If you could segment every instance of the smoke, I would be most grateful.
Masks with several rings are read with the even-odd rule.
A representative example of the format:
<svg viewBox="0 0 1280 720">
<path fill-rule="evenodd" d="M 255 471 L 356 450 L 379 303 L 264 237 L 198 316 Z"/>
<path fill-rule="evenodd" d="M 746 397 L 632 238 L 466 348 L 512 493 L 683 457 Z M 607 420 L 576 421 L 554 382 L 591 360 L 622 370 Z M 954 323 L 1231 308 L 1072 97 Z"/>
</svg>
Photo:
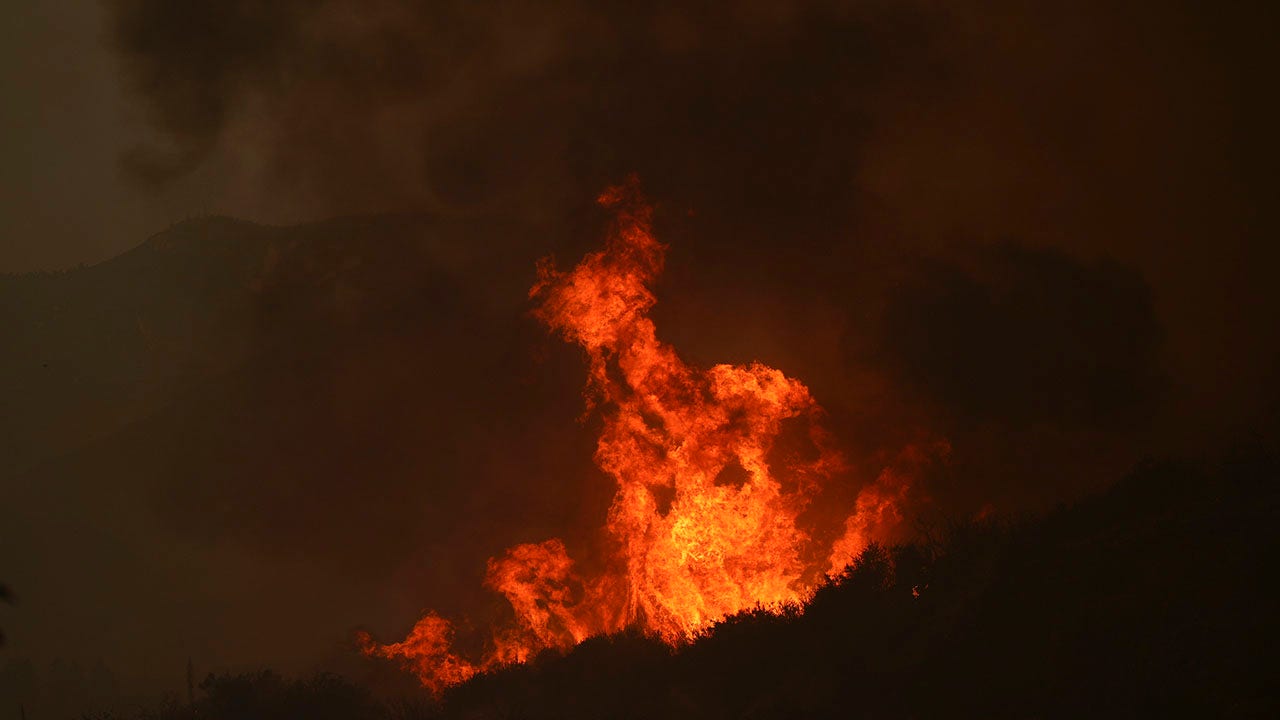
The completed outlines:
<svg viewBox="0 0 1280 720">
<path fill-rule="evenodd" d="M 491 209 L 514 206 L 532 212 L 554 212 L 632 170 L 684 202 L 704 204 L 693 190 L 728 195 L 746 207 L 821 208 L 848 196 L 873 89 L 929 61 L 919 53 L 931 34 L 919 13 L 887 3 L 850 5 L 745 3 L 728 10 L 668 4 L 639 10 L 628 3 L 421 3 L 330 0 L 324 2 L 171 4 L 144 1 L 115 3 L 115 34 L 128 78 L 161 134 L 161 142 L 127 153 L 125 167 L 145 182 L 176 181 L 202 163 L 221 166 L 238 181 L 283 193 L 328 213 L 407 208 Z"/>
<path fill-rule="evenodd" d="M 126 81 L 155 126 L 156 142 L 131 148 L 122 159 L 129 174 L 153 186 L 214 188 L 208 205 L 260 220 L 293 220 L 362 212 L 417 210 L 475 217 L 503 212 L 539 229 L 490 242 L 506 251 L 534 256 L 575 235 L 574 256 L 588 245 L 580 222 L 597 190 L 637 171 L 674 225 L 673 283 L 682 276 L 680 251 L 724 293 L 749 283 L 758 292 L 798 283 L 820 297 L 851 278 L 848 262 L 883 262 L 890 255 L 944 257 L 995 242 L 1059 251 L 1071 262 L 1103 259 L 1130 267 L 1149 285 L 1157 320 L 1171 327 L 1167 349 L 1177 370 L 1196 373 L 1190 403 L 1217 402 L 1223 392 L 1202 370 L 1230 356 L 1257 355 L 1244 374 L 1261 383 L 1278 348 L 1269 336 L 1266 353 L 1248 353 L 1277 304 L 1248 302 L 1249 289 L 1269 287 L 1264 269 L 1274 257 L 1265 206 L 1275 109 L 1258 91 L 1262 3 L 1220 8 L 1149 2 L 1123 9 L 1099 2 L 949 4 L 878 2 L 733 3 L 731 7 L 585 2 L 410 3 L 402 0 L 172 3 L 113 1 L 113 33 Z M 1246 381 L 1227 395 L 1237 408 L 1250 403 Z"/>
<path fill-rule="evenodd" d="M 862 350 L 850 349 L 850 360 L 881 366 L 904 393 L 935 402 L 949 414 L 948 424 L 995 423 L 1010 427 L 1050 424 L 1068 428 L 1089 427 L 1112 430 L 1149 422 L 1163 387 L 1159 371 L 1161 328 L 1154 313 L 1148 288 L 1132 270 L 1107 263 L 1085 264 L 1056 252 L 1005 245 L 990 248 L 972 258 L 971 267 L 926 263 L 890 294 L 876 333 L 869 341 L 850 333 L 849 343 L 866 343 Z"/>
</svg>

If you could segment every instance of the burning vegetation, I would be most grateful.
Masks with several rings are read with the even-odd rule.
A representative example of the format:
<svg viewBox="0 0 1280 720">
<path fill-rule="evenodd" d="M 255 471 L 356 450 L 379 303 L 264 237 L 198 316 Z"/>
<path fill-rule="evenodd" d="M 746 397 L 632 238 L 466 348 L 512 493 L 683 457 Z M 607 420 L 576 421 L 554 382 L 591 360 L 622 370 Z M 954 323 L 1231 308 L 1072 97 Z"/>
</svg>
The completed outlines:
<svg viewBox="0 0 1280 720">
<path fill-rule="evenodd" d="M 481 671 L 530 660 L 539 650 L 571 648 L 590 637 L 637 628 L 672 645 L 687 641 L 726 617 L 754 608 L 776 613 L 802 606 L 826 577 L 838 574 L 868 544 L 884 537 L 902 523 L 900 504 L 910 484 L 904 473 L 887 470 L 860 492 L 836 542 L 824 542 L 800 520 L 815 495 L 846 466 L 822 425 L 822 409 L 803 383 L 761 363 L 698 368 L 684 362 L 671 346 L 660 341 L 648 312 L 656 302 L 651 286 L 663 269 L 665 246 L 652 235 L 652 211 L 634 179 L 605 191 L 597 201 L 617 214 L 604 248 L 589 254 L 571 271 L 558 270 L 551 260 L 542 261 L 529 297 L 537 303 L 535 314 L 548 328 L 584 349 L 588 365 L 587 408 L 603 420 L 595 461 L 618 485 L 605 525 L 611 554 L 602 573 L 581 574 L 561 539 L 518 545 L 489 560 L 485 585 L 505 596 L 514 611 L 515 623 L 495 629 L 481 658 L 462 657 L 453 644 L 454 624 L 434 613 L 425 614 L 402 643 L 380 644 L 364 633 L 358 638 L 365 654 L 399 661 L 435 692 L 464 681 Z"/>
</svg>

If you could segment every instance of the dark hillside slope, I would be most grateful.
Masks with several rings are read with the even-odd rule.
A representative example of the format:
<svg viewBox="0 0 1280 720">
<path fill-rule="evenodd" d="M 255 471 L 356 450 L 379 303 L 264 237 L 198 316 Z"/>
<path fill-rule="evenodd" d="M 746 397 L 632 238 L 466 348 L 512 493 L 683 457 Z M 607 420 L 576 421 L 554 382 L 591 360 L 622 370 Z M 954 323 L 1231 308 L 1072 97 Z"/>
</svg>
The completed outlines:
<svg viewBox="0 0 1280 720">
<path fill-rule="evenodd" d="M 1033 520 L 956 527 L 940 543 L 865 552 L 843 583 L 822 590 L 802 616 L 777 618 L 764 613 L 732 618 L 705 638 L 670 658 L 644 639 L 620 638 L 590 641 L 571 653 L 474 681 L 449 696 L 447 717 L 810 717 L 1145 716 L 1189 713 L 1202 716 L 1266 716 L 1277 710 L 1270 662 L 1277 625 L 1267 568 L 1277 567 L 1280 468 L 1275 455 L 1252 452 L 1208 468 L 1186 462 L 1144 466 L 1104 494 Z"/>
<path fill-rule="evenodd" d="M 1271 663 L 1277 628 L 1266 569 L 1276 566 L 1280 465 L 1274 452 L 1249 451 L 1219 464 L 1176 462 L 1146 465 L 1102 495 L 1038 518 L 957 526 L 933 542 L 889 549 L 869 548 L 839 584 L 822 589 L 804 613 L 779 617 L 757 611 L 732 618 L 678 652 L 638 635 L 595 638 L 564 655 L 548 652 L 530 664 L 475 678 L 445 695 L 441 706 L 427 700 L 378 702 L 368 689 L 328 675 L 290 683 L 271 673 L 210 677 L 194 707 L 174 707 L 146 716 L 152 720 L 271 718 L 748 718 L 1075 717 L 1274 717 L 1277 708 Z M 390 667 L 375 665 L 366 679 L 384 688 Z"/>
</svg>

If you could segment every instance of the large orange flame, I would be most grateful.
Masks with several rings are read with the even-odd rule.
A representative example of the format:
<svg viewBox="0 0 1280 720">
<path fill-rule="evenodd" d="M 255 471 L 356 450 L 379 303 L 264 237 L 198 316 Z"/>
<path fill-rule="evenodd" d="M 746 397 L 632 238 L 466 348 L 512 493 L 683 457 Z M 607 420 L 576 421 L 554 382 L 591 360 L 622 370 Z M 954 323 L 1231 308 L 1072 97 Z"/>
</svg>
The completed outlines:
<svg viewBox="0 0 1280 720">
<path fill-rule="evenodd" d="M 550 260 L 538 264 L 538 280 L 530 292 L 539 320 L 585 350 L 589 368 L 588 407 L 602 413 L 603 425 L 595 460 L 619 485 L 605 525 L 614 549 L 611 566 L 592 579 L 579 576 L 561 540 L 517 546 L 489 562 L 486 585 L 506 596 L 515 612 L 516 624 L 496 630 L 483 657 L 470 662 L 451 651 L 452 625 L 433 613 L 423 617 L 404 642 L 382 645 L 360 636 L 365 653 L 400 661 L 435 691 L 462 681 L 489 667 L 525 661 L 541 649 L 571 647 L 588 637 L 637 625 L 675 645 L 727 616 L 756 606 L 776 611 L 803 603 L 826 573 L 835 574 L 864 546 L 901 518 L 897 505 L 906 486 L 887 473 L 863 491 L 837 545 L 822 550 L 797 521 L 819 487 L 843 466 L 820 425 L 821 410 L 803 383 L 765 365 L 691 367 L 658 338 L 648 312 L 656 301 L 649 287 L 662 270 L 665 247 L 651 235 L 651 210 L 633 179 L 600 195 L 599 203 L 616 211 L 618 217 L 604 249 L 587 255 L 572 271 L 559 271 Z M 798 419 L 809 452 L 773 453 L 787 421 Z"/>
</svg>

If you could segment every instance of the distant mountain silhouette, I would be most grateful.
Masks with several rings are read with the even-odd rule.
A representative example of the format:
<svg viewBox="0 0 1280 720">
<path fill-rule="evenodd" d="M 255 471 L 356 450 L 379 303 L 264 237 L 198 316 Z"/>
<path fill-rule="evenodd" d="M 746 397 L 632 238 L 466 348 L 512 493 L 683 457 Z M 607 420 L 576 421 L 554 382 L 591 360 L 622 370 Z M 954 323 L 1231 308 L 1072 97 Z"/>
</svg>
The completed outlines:
<svg viewBox="0 0 1280 720">
<path fill-rule="evenodd" d="M 471 487 L 431 481 L 461 464 L 471 477 L 496 474 L 477 456 L 500 444 L 525 451 L 526 474 L 544 464 L 546 480 L 562 474 L 563 459 L 552 468 L 536 456 L 555 441 L 529 437 L 538 417 L 559 409 L 570 426 L 580 404 L 575 352 L 552 347 L 565 372 L 528 373 L 533 347 L 552 344 L 522 310 L 536 253 L 499 252 L 482 241 L 506 233 L 501 220 L 459 222 L 405 215 L 352 218 L 280 229 L 220 217 L 186 221 L 101 265 L 61 272 L 0 277 L 0 395 L 7 405 L 0 417 L 0 464 L 29 475 L 94 478 L 140 486 L 184 532 L 217 533 L 231 526 L 249 540 L 270 546 L 314 545 L 314 526 L 362 511 L 388 514 L 388 541 L 394 540 L 396 516 L 419 525 L 426 500 L 417 508 L 402 493 L 446 493 Z M 362 568 L 375 555 L 360 547 Z M 206 511 L 225 506 L 230 517 Z M 577 464 L 590 467 L 589 450 Z"/>
<path fill-rule="evenodd" d="M 134 250 L 98 265 L 59 272 L 0 276 L 0 327 L 7 342 L 0 352 L 0 388 L 13 410 L 0 417 L 3 459 L 37 460 L 51 449 L 62 452 L 75 445 L 79 429 L 102 434 L 145 416 L 156 402 L 163 403 L 174 382 L 201 372 L 206 376 L 233 369 L 248 360 L 245 333 L 256 305 L 255 295 L 272 291 L 273 271 L 282 256 L 309 262 L 316 284 L 338 280 L 341 267 L 321 268 L 326 251 L 352 234 L 365 235 L 362 252 L 403 252 L 408 228 L 397 234 L 393 223 L 377 223 L 378 236 L 356 223 L 315 225 L 300 229 L 276 229 L 222 217 L 186 221 L 154 236 Z"/>
</svg>

